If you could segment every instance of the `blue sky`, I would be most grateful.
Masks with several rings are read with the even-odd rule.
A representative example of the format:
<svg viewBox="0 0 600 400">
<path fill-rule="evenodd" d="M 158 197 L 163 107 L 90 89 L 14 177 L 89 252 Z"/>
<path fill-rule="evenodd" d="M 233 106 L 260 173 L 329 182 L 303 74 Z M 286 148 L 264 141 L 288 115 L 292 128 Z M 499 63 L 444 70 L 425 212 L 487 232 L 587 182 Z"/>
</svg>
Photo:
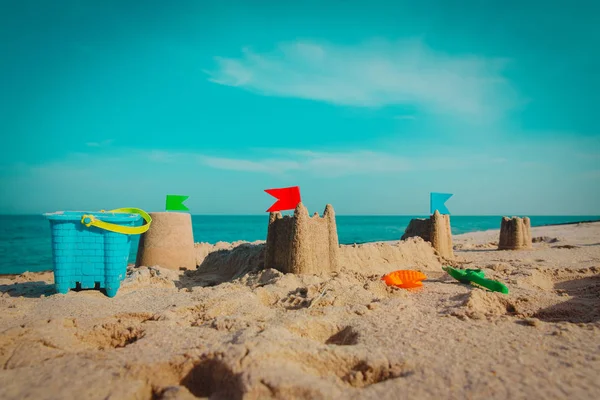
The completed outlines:
<svg viewBox="0 0 600 400">
<path fill-rule="evenodd" d="M 456 215 L 489 215 L 600 214 L 600 124 L 597 110 L 600 103 L 600 35 L 599 6 L 592 1 L 388 1 L 218 1 L 24 1 L 0 4 L 0 193 L 0 213 L 24 213 L 133 206 L 160 212 L 167 194 L 190 195 L 186 204 L 194 214 L 261 214 L 275 201 L 263 189 L 299 185 L 308 210 L 322 212 L 326 203 L 332 203 L 338 214 L 427 214 L 430 191 L 454 193 L 446 206 Z"/>
</svg>

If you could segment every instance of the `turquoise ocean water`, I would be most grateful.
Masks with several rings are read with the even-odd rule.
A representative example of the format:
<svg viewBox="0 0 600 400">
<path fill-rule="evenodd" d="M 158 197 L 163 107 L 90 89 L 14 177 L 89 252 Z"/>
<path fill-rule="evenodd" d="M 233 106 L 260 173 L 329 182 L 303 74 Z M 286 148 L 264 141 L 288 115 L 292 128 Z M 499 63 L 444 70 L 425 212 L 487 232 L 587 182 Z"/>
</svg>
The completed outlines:
<svg viewBox="0 0 600 400">
<path fill-rule="evenodd" d="M 50 224 L 43 216 L 0 216 L 0 274 L 52 270 Z M 253 241 L 266 239 L 268 216 L 218 216 L 196 215 L 192 217 L 195 242 L 207 242 L 213 244 L 220 241 L 230 242 L 238 240 Z M 376 241 L 399 240 L 411 219 L 424 216 L 336 216 L 340 244 L 362 243 Z M 500 228 L 501 216 L 451 216 L 452 233 L 456 234 Z M 537 226 L 595 220 L 600 220 L 600 216 L 531 216 L 532 225 Z M 139 238 L 134 235 L 129 262 L 134 262 Z"/>
</svg>

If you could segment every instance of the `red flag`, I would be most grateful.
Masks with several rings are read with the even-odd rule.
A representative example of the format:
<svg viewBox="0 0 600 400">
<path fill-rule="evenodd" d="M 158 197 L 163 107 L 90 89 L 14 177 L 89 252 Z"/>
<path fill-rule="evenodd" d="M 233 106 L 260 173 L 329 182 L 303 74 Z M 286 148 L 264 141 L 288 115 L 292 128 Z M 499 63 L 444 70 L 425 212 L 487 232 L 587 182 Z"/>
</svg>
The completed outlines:
<svg viewBox="0 0 600 400">
<path fill-rule="evenodd" d="M 300 191 L 298 186 L 284 188 L 268 189 L 264 191 L 278 199 L 266 212 L 274 212 L 286 210 L 291 210 L 295 209 L 297 205 L 301 202 Z"/>
</svg>

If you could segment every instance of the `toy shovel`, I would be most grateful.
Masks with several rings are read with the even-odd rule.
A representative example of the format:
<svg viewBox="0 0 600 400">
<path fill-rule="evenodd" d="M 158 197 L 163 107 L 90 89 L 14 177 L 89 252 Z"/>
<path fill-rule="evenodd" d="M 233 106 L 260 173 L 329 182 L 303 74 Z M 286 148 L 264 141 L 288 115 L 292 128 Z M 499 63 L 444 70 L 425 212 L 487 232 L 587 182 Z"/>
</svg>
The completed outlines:
<svg viewBox="0 0 600 400">
<path fill-rule="evenodd" d="M 508 288 L 501 282 L 485 278 L 484 272 L 480 269 L 465 269 L 467 270 L 456 269 L 449 267 L 443 267 L 441 268 L 454 278 L 463 283 L 467 283 L 471 282 L 488 289 L 492 291 L 508 294 L 509 292 Z"/>
</svg>

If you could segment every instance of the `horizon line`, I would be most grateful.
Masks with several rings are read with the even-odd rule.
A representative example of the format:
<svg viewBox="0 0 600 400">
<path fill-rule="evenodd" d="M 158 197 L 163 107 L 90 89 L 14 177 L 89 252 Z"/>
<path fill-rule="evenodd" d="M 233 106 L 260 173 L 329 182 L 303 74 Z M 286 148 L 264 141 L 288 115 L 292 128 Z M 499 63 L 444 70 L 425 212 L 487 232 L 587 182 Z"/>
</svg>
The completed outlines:
<svg viewBox="0 0 600 400">
<path fill-rule="evenodd" d="M 503 213 L 499 214 L 446 214 L 448 215 L 458 217 L 492 217 L 515 216 L 538 217 L 595 217 L 600 218 L 600 214 L 538 214 L 516 213 Z M 427 217 L 433 215 L 429 213 L 417 214 L 336 214 L 336 216 L 349 217 Z M 262 216 L 269 216 L 269 213 L 253 214 L 227 214 L 223 213 L 205 214 L 195 214 L 183 212 L 192 216 L 240 216 L 238 217 L 249 216 L 255 217 Z M 0 213 L 0 216 L 42 216 L 46 213 Z M 148 213 L 161 212 L 170 212 L 177 213 L 177 211 L 151 211 Z M 84 211 L 87 212 L 100 212 L 98 211 Z M 285 210 L 289 212 L 294 210 Z M 323 213 L 319 213 L 320 216 Z"/>
</svg>

